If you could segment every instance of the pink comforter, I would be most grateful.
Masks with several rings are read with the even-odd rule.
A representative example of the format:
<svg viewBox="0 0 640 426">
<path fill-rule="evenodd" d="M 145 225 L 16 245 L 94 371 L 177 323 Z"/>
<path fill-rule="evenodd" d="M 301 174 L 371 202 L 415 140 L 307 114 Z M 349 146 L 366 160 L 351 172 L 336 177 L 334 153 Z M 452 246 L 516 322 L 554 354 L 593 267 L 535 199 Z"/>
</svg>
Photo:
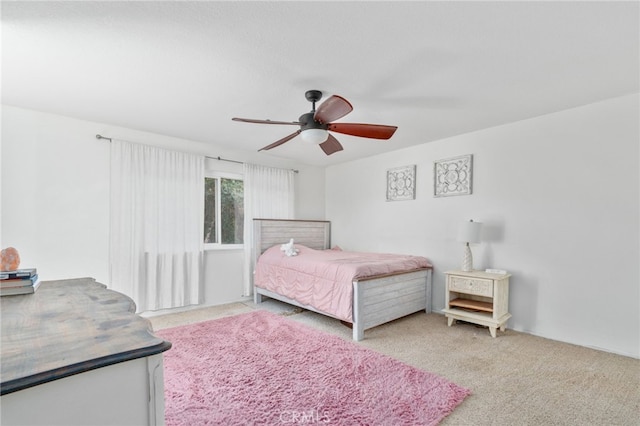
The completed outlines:
<svg viewBox="0 0 640 426">
<path fill-rule="evenodd" d="M 316 250 L 300 245 L 294 245 L 299 251 L 297 256 L 288 257 L 276 246 L 269 248 L 259 257 L 256 267 L 254 279 L 255 286 L 274 292 L 346 321 L 352 322 L 353 289 L 352 282 L 356 279 L 413 270 L 432 266 L 425 257 L 403 255 L 353 252 L 339 250 Z"/>
</svg>

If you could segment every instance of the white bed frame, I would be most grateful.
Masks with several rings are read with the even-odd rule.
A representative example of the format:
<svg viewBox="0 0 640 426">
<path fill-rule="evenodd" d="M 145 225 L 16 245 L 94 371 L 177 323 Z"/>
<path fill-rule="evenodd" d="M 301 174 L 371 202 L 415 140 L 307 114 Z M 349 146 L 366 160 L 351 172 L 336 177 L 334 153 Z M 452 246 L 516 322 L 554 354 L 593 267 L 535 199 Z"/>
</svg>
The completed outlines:
<svg viewBox="0 0 640 426">
<path fill-rule="evenodd" d="M 359 341 L 363 339 L 365 330 L 422 310 L 430 314 L 432 275 L 432 268 L 426 268 L 406 272 L 365 278 L 353 282 L 353 339 Z M 254 271 L 258 257 L 270 247 L 288 242 L 293 237 L 294 242 L 315 249 L 330 249 L 330 221 L 283 220 L 271 219 L 254 219 L 254 243 L 252 247 L 252 271 Z M 293 299 L 253 285 L 255 304 L 261 303 L 264 296 L 335 318 L 334 316 L 310 306 L 302 304 Z"/>
</svg>

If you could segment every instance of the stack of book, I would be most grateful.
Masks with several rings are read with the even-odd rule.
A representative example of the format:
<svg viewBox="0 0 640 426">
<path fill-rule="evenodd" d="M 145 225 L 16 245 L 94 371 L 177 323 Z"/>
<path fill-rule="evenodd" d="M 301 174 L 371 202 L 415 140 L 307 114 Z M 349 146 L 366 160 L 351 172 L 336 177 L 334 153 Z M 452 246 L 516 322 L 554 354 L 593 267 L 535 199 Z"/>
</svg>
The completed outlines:
<svg viewBox="0 0 640 426">
<path fill-rule="evenodd" d="M 36 291 L 40 284 L 36 268 L 29 268 L 27 269 L 20 269 L 12 271 L 0 271 L 0 296 L 30 294 Z"/>
</svg>

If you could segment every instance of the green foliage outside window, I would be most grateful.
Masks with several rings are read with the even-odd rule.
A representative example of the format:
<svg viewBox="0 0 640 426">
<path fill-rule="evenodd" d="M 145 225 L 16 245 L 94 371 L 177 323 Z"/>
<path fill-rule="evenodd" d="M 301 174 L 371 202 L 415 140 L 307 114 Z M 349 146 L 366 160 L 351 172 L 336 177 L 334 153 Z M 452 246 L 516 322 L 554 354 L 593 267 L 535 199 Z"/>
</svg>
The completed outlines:
<svg viewBox="0 0 640 426">
<path fill-rule="evenodd" d="M 216 227 L 216 191 L 218 180 L 217 178 L 205 178 L 205 196 L 204 241 L 205 244 L 217 242 Z"/>
<path fill-rule="evenodd" d="M 235 244 L 243 244 L 244 207 L 243 198 L 243 181 L 238 179 L 218 178 L 205 178 L 205 215 L 204 238 L 204 243 Z"/>
<path fill-rule="evenodd" d="M 243 239 L 244 210 L 243 197 L 243 181 L 232 179 L 221 179 L 221 244 L 243 244 Z"/>
</svg>

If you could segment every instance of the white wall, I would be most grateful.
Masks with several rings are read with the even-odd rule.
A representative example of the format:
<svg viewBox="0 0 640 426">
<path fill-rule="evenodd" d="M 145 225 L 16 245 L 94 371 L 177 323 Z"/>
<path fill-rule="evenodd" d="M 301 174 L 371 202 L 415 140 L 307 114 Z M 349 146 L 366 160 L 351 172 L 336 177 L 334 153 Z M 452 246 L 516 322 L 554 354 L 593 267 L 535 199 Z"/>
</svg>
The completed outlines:
<svg viewBox="0 0 640 426">
<path fill-rule="evenodd" d="M 458 223 L 471 219 L 484 223 L 484 242 L 473 248 L 476 269 L 501 268 L 512 272 L 509 327 L 550 338 L 640 358 L 639 145 L 639 95 L 631 95 L 511 124 L 472 133 L 331 167 L 326 170 L 326 218 L 332 221 L 333 243 L 346 249 L 408 253 L 428 256 L 435 266 L 432 307 L 438 311 L 444 307 L 444 271 L 461 267 L 462 245 L 455 241 Z M 473 195 L 433 198 L 433 161 L 465 154 L 474 154 Z M 417 164 L 417 195 L 414 201 L 385 202 L 386 169 L 411 164 Z"/>
<path fill-rule="evenodd" d="M 299 169 L 296 179 L 296 217 L 324 219 L 324 169 L 297 164 L 256 153 L 232 151 L 210 143 L 202 143 L 71 118 L 3 105 L 2 109 L 0 233 L 0 247 L 14 246 L 20 251 L 23 267 L 36 267 L 44 280 L 91 276 L 108 285 L 109 225 L 109 142 L 95 139 L 95 134 L 167 148 L 277 167 Z M 242 292 L 242 251 L 225 251 L 207 251 L 205 258 L 205 304 L 218 304 L 240 299 Z M 232 163 L 213 161 L 221 168 L 237 166 Z"/>
</svg>

